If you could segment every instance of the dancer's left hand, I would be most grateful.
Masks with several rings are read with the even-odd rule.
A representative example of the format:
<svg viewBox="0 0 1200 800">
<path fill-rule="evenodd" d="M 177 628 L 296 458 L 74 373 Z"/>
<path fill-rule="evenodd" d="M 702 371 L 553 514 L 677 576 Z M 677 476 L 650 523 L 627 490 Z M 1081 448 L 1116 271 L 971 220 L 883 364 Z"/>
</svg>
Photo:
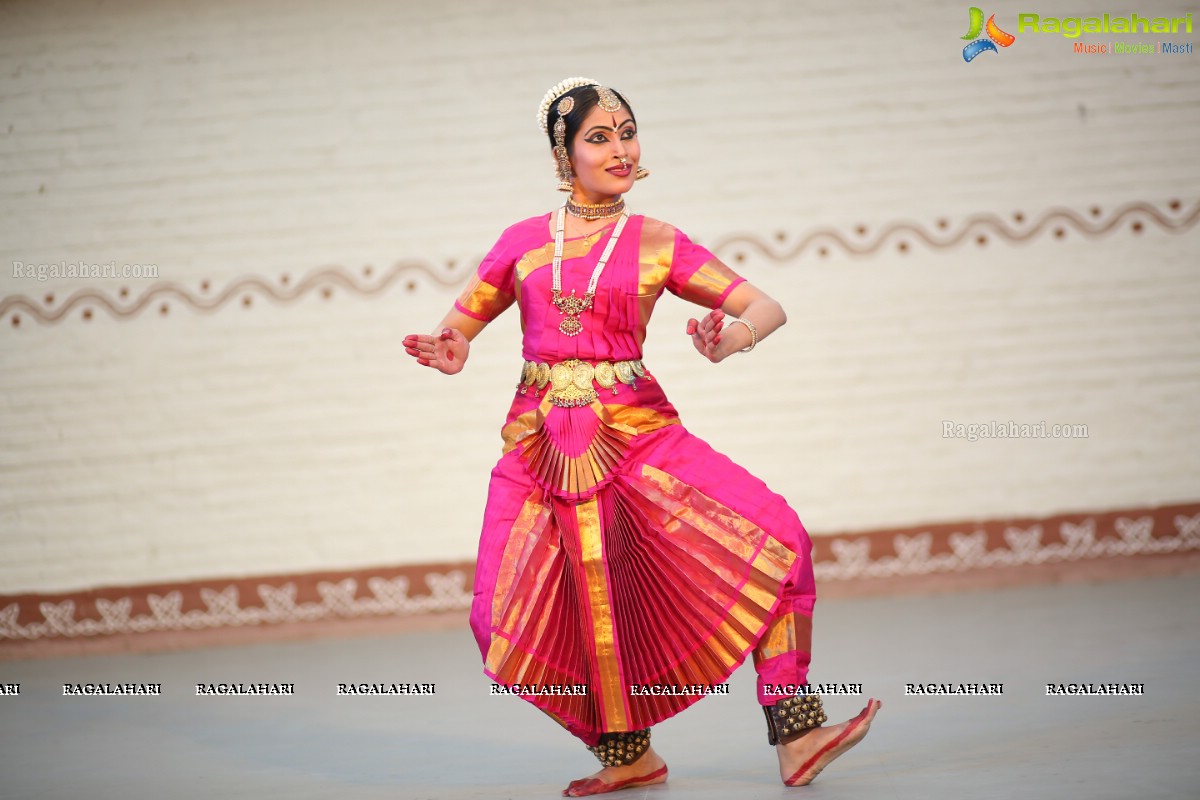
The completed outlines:
<svg viewBox="0 0 1200 800">
<path fill-rule="evenodd" d="M 718 363 L 725 357 L 718 346 L 722 340 L 721 333 L 725 313 L 719 309 L 715 309 L 698 321 L 694 318 L 688 320 L 686 331 L 692 338 L 693 343 L 699 353 L 713 363 Z"/>
</svg>

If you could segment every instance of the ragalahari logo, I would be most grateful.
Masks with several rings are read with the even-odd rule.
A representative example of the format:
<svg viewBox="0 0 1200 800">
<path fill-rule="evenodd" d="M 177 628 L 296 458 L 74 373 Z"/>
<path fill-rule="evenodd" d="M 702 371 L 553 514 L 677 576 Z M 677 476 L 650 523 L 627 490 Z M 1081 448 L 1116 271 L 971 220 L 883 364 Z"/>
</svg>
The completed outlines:
<svg viewBox="0 0 1200 800">
<path fill-rule="evenodd" d="M 1015 40 L 1014 36 L 1001 30 L 996 23 L 994 14 L 988 18 L 985 26 L 983 10 L 973 6 L 969 10 L 970 19 L 968 33 L 961 38 L 965 40 L 973 40 L 963 48 L 964 61 L 969 62 L 985 51 L 998 52 L 997 45 L 1001 47 L 1009 47 Z M 978 38 L 985 29 L 988 38 Z"/>
</svg>

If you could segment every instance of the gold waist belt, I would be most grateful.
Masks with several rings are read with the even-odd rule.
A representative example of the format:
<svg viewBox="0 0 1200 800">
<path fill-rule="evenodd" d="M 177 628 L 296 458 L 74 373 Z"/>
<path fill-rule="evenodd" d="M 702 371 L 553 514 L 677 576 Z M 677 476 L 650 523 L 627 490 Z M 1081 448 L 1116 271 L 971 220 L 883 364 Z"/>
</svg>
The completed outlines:
<svg viewBox="0 0 1200 800">
<path fill-rule="evenodd" d="M 561 407 L 575 407 L 588 405 L 599 397 L 595 385 L 611 390 L 614 395 L 619 393 L 619 384 L 629 385 L 636 391 L 638 379 L 653 380 L 647 374 L 641 360 L 603 361 L 593 364 L 575 358 L 551 365 L 545 362 L 525 361 L 519 385 L 522 394 L 526 394 L 532 389 L 536 397 L 549 384 L 547 396 L 552 404 Z"/>
</svg>

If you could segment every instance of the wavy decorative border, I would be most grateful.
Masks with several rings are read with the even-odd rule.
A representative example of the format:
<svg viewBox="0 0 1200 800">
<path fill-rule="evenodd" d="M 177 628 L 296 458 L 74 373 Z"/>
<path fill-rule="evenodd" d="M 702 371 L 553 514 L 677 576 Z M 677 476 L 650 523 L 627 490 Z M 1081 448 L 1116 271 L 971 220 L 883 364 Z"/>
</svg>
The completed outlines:
<svg viewBox="0 0 1200 800">
<path fill-rule="evenodd" d="M 778 231 L 771 240 L 751 234 L 736 234 L 720 240 L 710 249 L 723 260 L 742 263 L 751 252 L 780 263 L 812 254 L 825 259 L 835 251 L 858 258 L 876 255 L 890 245 L 903 254 L 919 243 L 932 250 L 953 248 L 971 239 L 980 248 L 993 239 L 1022 244 L 1046 232 L 1061 241 L 1070 231 L 1090 239 L 1109 235 L 1127 226 L 1132 233 L 1141 234 L 1149 224 L 1167 233 L 1182 233 L 1200 221 L 1200 200 L 1185 212 L 1179 199 L 1168 200 L 1165 210 L 1147 201 L 1124 204 L 1105 217 L 1100 206 L 1091 206 L 1086 214 L 1062 207 L 1050 208 L 1031 220 L 1020 210 L 1003 217 L 992 212 L 969 215 L 953 228 L 947 218 L 936 219 L 932 230 L 913 222 L 898 221 L 882 226 L 874 236 L 865 224 L 854 227 L 852 235 L 833 228 L 816 228 L 790 243 L 787 233 Z M 153 306 L 161 317 L 168 315 L 174 305 L 209 314 L 238 301 L 243 308 L 254 307 L 255 297 L 282 305 L 296 302 L 315 292 L 328 300 L 337 288 L 362 298 L 380 294 L 403 279 L 406 291 L 415 291 L 420 284 L 418 276 L 445 287 L 459 286 L 465 278 L 464 262 L 449 261 L 437 268 L 429 262 L 401 261 L 377 273 L 369 264 L 356 272 L 338 265 L 316 268 L 294 283 L 287 273 L 274 282 L 258 276 L 239 277 L 217 292 L 206 279 L 195 289 L 176 282 L 157 282 L 134 298 L 127 286 L 112 293 L 96 288 L 77 289 L 62 300 L 51 290 L 38 299 L 24 295 L 11 295 L 0 300 L 0 320 L 8 318 L 10 329 L 19 329 L 26 316 L 42 324 L 62 323 L 78 307 L 80 321 L 90 321 L 99 308 L 118 320 L 134 319 Z"/>
<path fill-rule="evenodd" d="M 711 250 L 719 256 L 741 263 L 750 251 L 779 263 L 805 256 L 812 249 L 818 257 L 828 257 L 834 248 L 851 257 L 863 257 L 877 254 L 892 242 L 897 252 L 907 253 L 915 242 L 933 249 L 950 249 L 970 239 L 979 247 L 987 246 L 991 237 L 1014 244 L 1026 242 L 1048 231 L 1057 240 L 1064 240 L 1070 230 L 1088 239 L 1095 239 L 1115 232 L 1126 225 L 1133 234 L 1141 234 L 1150 222 L 1166 233 L 1180 233 L 1189 229 L 1200 219 L 1200 200 L 1188 212 L 1180 212 L 1184 204 L 1175 198 L 1165 204 L 1170 214 L 1149 202 L 1138 201 L 1121 205 L 1105 219 L 1099 206 L 1091 206 L 1086 215 L 1064 207 L 1049 208 L 1030 222 L 1022 211 L 1013 211 L 1007 218 L 990 212 L 968 215 L 953 231 L 949 219 L 940 218 L 935 221 L 936 233 L 914 222 L 894 222 L 883 227 L 872 237 L 866 224 L 856 226 L 852 237 L 832 228 L 818 228 L 808 233 L 789 246 L 786 232 L 776 232 L 773 243 L 751 234 L 736 234 L 720 240 Z"/>
<path fill-rule="evenodd" d="M 0 650 L 7 643 L 269 625 L 389 616 L 410 617 L 471 608 L 474 564 L 462 563 L 269 578 L 250 578 L 146 587 L 111 588 L 71 594 L 0 597 Z M 1183 505 L 1023 520 L 1007 520 L 815 537 L 813 555 L 819 583 L 868 583 L 898 577 L 913 579 L 940 573 L 983 573 L 1001 568 L 1179 554 L 1200 550 L 1200 504 Z M 412 586 L 423 582 L 429 593 L 412 596 Z"/>
<path fill-rule="evenodd" d="M 77 290 L 60 301 L 53 291 L 48 292 L 39 300 L 23 295 L 11 295 L 0 300 L 0 319 L 8 315 L 11 328 L 19 328 L 22 320 L 20 310 L 41 323 L 54 324 L 64 320 L 75 307 L 81 307 L 80 319 L 85 322 L 91 320 L 97 308 L 103 308 L 115 319 L 132 319 L 155 304 L 160 316 L 165 316 L 171 311 L 171 301 L 200 313 L 212 313 L 237 300 L 246 309 L 253 306 L 255 297 L 283 304 L 296 302 L 315 292 L 327 300 L 338 287 L 350 294 L 364 296 L 379 294 L 406 277 L 405 289 L 414 292 L 420 283 L 413 278 L 418 275 L 446 287 L 458 286 L 464 279 L 455 271 L 456 262 L 446 262 L 441 272 L 426 263 L 405 261 L 377 273 L 372 266 L 364 266 L 357 274 L 341 266 L 316 268 L 294 283 L 286 272 L 274 283 L 258 276 L 248 276 L 237 279 L 220 291 L 214 291 L 210 281 L 202 280 L 196 289 L 171 281 L 158 281 L 132 300 L 129 287 L 122 287 L 112 295 L 99 289 L 89 288 Z"/>
<path fill-rule="evenodd" d="M 63 637 L 69 638 L 266 625 L 369 617 L 421 615 L 469 608 L 472 598 L 471 579 L 474 565 L 438 565 L 396 568 L 346 574 L 301 575 L 288 578 L 261 578 L 219 582 L 204 582 L 162 586 L 106 589 L 65 595 L 0 597 L 0 640 L 34 640 Z M 414 596 L 409 593 L 418 579 L 426 585 L 428 594 Z"/>
<path fill-rule="evenodd" d="M 1200 550 L 1200 504 L 1089 515 L 1074 515 L 1049 519 L 981 522 L 970 525 L 945 525 L 891 532 L 881 531 L 853 536 L 819 537 L 814 542 L 814 570 L 818 581 L 847 581 L 966 572 L 1005 567 L 1030 566 L 1121 557 L 1176 554 Z M 891 550 L 873 558 L 871 550 Z"/>
</svg>

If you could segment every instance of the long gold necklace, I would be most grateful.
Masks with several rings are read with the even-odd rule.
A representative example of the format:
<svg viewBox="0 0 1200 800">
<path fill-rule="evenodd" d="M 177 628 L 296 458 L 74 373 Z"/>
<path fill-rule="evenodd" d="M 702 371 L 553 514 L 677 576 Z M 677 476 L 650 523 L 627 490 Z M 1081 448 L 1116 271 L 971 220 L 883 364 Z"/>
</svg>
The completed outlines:
<svg viewBox="0 0 1200 800">
<path fill-rule="evenodd" d="M 552 303 L 564 316 L 559 325 L 560 332 L 568 336 L 576 336 L 584 329 L 578 315 L 592 306 L 599 278 L 609 258 L 615 247 L 629 215 L 623 211 L 609 240 L 590 278 L 585 295 L 579 298 L 573 289 L 569 296 L 562 296 L 561 277 L 561 267 L 565 226 L 566 204 L 558 210 L 556 225 L 555 244 L 552 265 Z"/>
</svg>

